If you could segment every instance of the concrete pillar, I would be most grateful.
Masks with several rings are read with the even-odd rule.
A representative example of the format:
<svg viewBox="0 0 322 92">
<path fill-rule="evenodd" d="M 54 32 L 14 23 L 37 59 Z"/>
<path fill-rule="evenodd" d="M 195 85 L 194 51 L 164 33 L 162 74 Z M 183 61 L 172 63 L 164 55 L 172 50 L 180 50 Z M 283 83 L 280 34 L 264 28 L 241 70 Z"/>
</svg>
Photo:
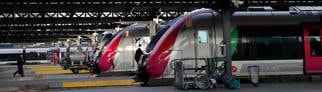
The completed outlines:
<svg viewBox="0 0 322 92">
<path fill-rule="evenodd" d="M 92 44 L 93 46 L 96 42 L 96 38 L 98 35 L 99 34 L 95 32 L 90 36 L 91 42 L 92 40 Z"/>
<path fill-rule="evenodd" d="M 80 36 L 78 36 L 76 40 L 76 44 L 77 48 L 78 51 L 82 51 L 81 46 L 81 41 L 82 37 Z"/>
<path fill-rule="evenodd" d="M 65 55 L 67 56 L 64 56 L 69 58 L 70 46 L 70 39 L 66 39 L 68 40 L 65 42 L 66 50 L 66 51 Z"/>
<path fill-rule="evenodd" d="M 68 47 L 69 47 L 70 41 L 70 39 L 67 39 L 64 43 L 65 46 Z"/>
<path fill-rule="evenodd" d="M 149 27 L 150 31 L 150 35 L 151 37 L 155 35 L 156 35 L 157 28 L 158 24 L 157 21 L 151 21 Z"/>
<path fill-rule="evenodd" d="M 58 61 L 61 61 L 62 55 L 60 47 L 61 49 L 61 43 L 62 45 L 61 41 L 58 41 L 58 58 L 59 56 Z"/>
</svg>

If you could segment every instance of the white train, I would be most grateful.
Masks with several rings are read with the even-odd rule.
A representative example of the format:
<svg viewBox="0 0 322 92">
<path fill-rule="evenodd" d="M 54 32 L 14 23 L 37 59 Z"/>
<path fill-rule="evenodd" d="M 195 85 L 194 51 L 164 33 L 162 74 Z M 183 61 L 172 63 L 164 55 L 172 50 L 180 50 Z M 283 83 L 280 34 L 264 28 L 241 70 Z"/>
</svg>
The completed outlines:
<svg viewBox="0 0 322 92">
<path fill-rule="evenodd" d="M 240 77 L 248 76 L 247 68 L 252 65 L 256 65 L 260 66 L 260 76 L 288 75 L 321 74 L 322 74 L 322 24 L 321 20 L 322 12 L 318 10 L 309 10 L 301 11 L 301 7 L 292 7 L 300 10 L 280 11 L 238 11 L 233 14 L 232 21 L 231 41 L 232 61 L 233 74 Z M 170 67 L 170 61 L 175 59 L 194 58 L 214 58 L 221 53 L 219 48 L 223 43 L 223 27 L 221 15 L 209 9 L 197 9 L 174 20 L 174 21 L 166 31 L 158 33 L 156 38 L 151 41 L 146 52 L 148 53 L 142 61 L 145 68 L 146 69 L 140 72 L 147 72 L 148 79 L 169 78 L 173 78 L 174 71 Z M 186 67 L 199 67 L 206 64 L 204 62 L 197 60 L 188 60 L 185 64 Z"/>
<path fill-rule="evenodd" d="M 137 69 L 137 63 L 135 60 L 135 53 L 138 48 L 141 48 L 143 51 L 150 41 L 150 31 L 147 26 L 146 24 L 133 24 L 127 27 L 126 27 L 119 31 L 110 38 L 104 47 L 100 47 L 102 51 L 101 55 L 98 60 L 98 66 L 102 72 L 107 71 L 112 71 L 125 72 L 136 71 Z"/>
<path fill-rule="evenodd" d="M 27 47 L 26 50 L 26 59 L 29 60 L 48 60 L 50 56 L 48 56 L 48 53 L 55 51 L 53 50 L 58 50 L 57 48 L 45 47 Z M 23 48 L 0 48 L 0 62 L 3 61 L 16 61 L 16 59 L 18 55 L 18 54 L 22 54 L 23 52 Z M 66 49 L 67 48 L 64 47 L 60 48 L 60 52 L 64 53 L 65 51 L 66 53 Z M 82 49 L 89 49 L 87 50 L 92 51 L 92 47 L 82 47 Z M 75 47 L 71 47 L 72 52 L 73 51 L 76 51 L 77 48 Z"/>
</svg>

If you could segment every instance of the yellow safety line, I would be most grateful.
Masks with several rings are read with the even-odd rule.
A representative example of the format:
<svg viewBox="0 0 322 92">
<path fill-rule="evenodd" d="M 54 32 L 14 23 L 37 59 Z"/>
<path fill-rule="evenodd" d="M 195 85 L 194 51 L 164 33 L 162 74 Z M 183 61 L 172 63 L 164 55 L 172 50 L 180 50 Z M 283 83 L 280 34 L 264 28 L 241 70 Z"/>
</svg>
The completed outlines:
<svg viewBox="0 0 322 92">
<path fill-rule="evenodd" d="M 46 68 L 48 67 L 45 67 L 41 68 L 29 68 L 32 69 L 39 70 L 52 69 L 63 69 L 60 67 L 52 67 Z"/>
<path fill-rule="evenodd" d="M 49 74 L 72 74 L 71 70 L 64 70 L 59 66 L 26 66 L 29 68 L 34 71 L 36 72 L 34 73 L 40 75 Z M 87 73 L 90 71 L 86 70 L 80 70 L 79 73 Z"/>
<path fill-rule="evenodd" d="M 35 71 L 35 74 L 41 75 L 48 74 L 72 74 L 71 70 L 60 70 L 58 71 Z M 89 73 L 89 71 L 85 70 L 80 70 L 79 73 Z"/>
<path fill-rule="evenodd" d="M 53 66 L 45 65 L 47 66 L 26 66 L 29 68 L 56 68 L 61 67 L 59 65 Z"/>
<path fill-rule="evenodd" d="M 30 70 L 39 71 L 67 71 L 60 68 L 52 69 L 54 68 L 51 68 L 47 69 L 32 69 Z"/>
<path fill-rule="evenodd" d="M 106 80 L 104 81 L 86 81 L 70 82 L 63 82 L 63 88 L 72 88 L 87 87 L 95 87 L 110 86 L 132 86 L 137 85 L 139 84 L 135 84 L 134 81 L 135 80 L 110 80 L 106 81 Z"/>
</svg>

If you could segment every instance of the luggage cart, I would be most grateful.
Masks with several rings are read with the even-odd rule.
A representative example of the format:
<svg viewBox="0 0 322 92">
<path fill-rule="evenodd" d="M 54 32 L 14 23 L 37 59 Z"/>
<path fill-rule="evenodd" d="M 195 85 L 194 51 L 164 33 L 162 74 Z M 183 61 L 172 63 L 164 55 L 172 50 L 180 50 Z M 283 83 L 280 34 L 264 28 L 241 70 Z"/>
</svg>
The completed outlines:
<svg viewBox="0 0 322 92">
<path fill-rule="evenodd" d="M 213 84 L 209 76 L 207 66 L 208 65 L 207 62 L 208 59 L 204 58 L 186 58 L 184 59 L 176 59 L 172 61 L 171 61 L 170 65 L 173 70 L 174 67 L 175 71 L 175 86 L 180 89 L 186 89 L 193 88 L 206 89 L 211 88 Z M 183 63 L 184 61 L 188 61 L 186 60 L 201 60 L 206 62 L 206 65 L 200 67 L 190 68 L 185 67 Z M 193 70 L 198 73 L 195 74 L 195 76 L 189 76 L 184 72 L 189 70 Z"/>
<path fill-rule="evenodd" d="M 224 61 L 221 65 L 217 66 L 220 60 L 217 58 L 187 58 L 183 59 L 175 59 L 170 62 L 170 67 L 173 69 L 175 69 L 175 87 L 179 88 L 180 89 L 186 89 L 193 88 L 206 89 L 215 87 L 217 84 L 216 79 L 220 79 L 224 81 L 224 85 L 228 88 L 233 89 L 238 89 L 240 86 L 240 81 L 234 77 L 232 76 L 225 76 L 224 72 L 225 66 L 224 68 L 225 64 Z M 188 60 L 200 60 L 205 61 L 205 65 L 200 67 L 189 68 L 185 67 L 183 62 L 187 61 Z M 189 70 L 193 70 L 197 72 L 195 76 L 188 76 L 185 72 Z"/>
</svg>

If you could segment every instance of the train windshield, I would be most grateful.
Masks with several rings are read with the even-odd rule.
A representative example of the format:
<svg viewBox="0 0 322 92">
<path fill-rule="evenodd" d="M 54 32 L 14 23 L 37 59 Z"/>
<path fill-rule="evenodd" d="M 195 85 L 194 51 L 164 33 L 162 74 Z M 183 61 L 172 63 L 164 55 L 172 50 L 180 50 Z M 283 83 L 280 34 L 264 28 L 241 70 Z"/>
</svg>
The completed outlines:
<svg viewBox="0 0 322 92">
<path fill-rule="evenodd" d="M 179 16 L 181 17 L 178 17 L 172 20 L 167 22 L 165 26 L 164 26 L 159 29 L 158 30 L 157 34 L 154 36 L 153 37 L 151 41 L 146 48 L 146 53 L 152 52 L 150 51 L 154 49 L 152 48 L 154 48 L 156 44 L 165 32 L 178 20 L 184 16 Z"/>
<path fill-rule="evenodd" d="M 97 41 L 95 46 L 97 46 L 102 42 L 104 42 L 104 40 L 107 40 L 107 42 L 109 38 L 110 40 L 111 36 L 114 36 L 110 33 L 103 33 L 101 34 L 100 35 L 98 39 L 98 41 Z"/>
<path fill-rule="evenodd" d="M 110 40 L 109 38 L 107 42 L 108 44 L 111 40 L 112 42 L 112 38 L 113 39 L 118 35 L 124 30 L 124 28 L 122 29 L 121 30 L 116 32 L 111 38 L 110 36 Z"/>
</svg>

